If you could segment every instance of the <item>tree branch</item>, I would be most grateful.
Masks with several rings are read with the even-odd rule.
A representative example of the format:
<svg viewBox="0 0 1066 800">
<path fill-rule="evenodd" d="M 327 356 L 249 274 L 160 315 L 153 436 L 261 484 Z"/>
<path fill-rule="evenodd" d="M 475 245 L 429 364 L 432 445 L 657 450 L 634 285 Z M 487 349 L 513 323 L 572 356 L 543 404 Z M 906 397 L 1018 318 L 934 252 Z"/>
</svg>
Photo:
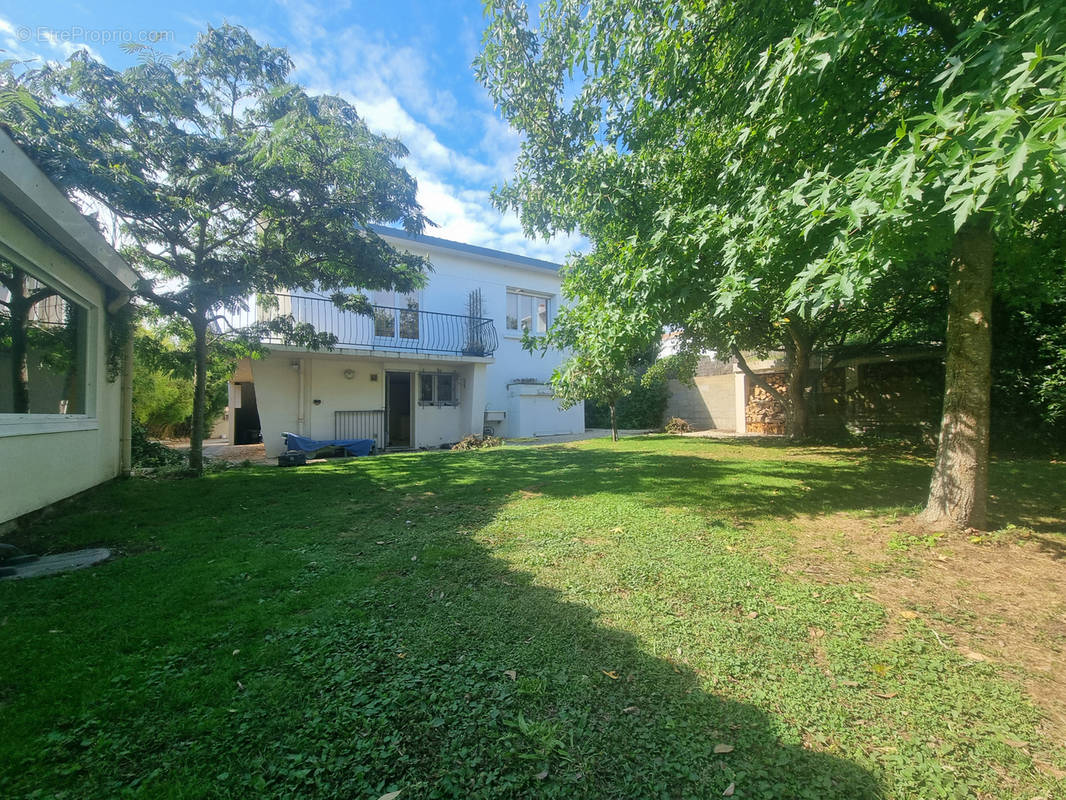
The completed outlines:
<svg viewBox="0 0 1066 800">
<path fill-rule="evenodd" d="M 51 296 L 58 295 L 57 291 L 49 287 L 44 287 L 32 293 L 27 298 L 28 305 L 31 307 L 37 303 Z"/>
<path fill-rule="evenodd" d="M 786 398 L 763 377 L 752 370 L 738 347 L 734 344 L 731 348 L 731 352 L 741 369 L 754 383 L 762 388 L 778 401 L 783 406 L 787 406 Z"/>
<path fill-rule="evenodd" d="M 948 13 L 935 7 L 927 0 L 912 0 L 908 9 L 908 13 L 911 18 L 935 31 L 949 49 L 953 49 L 958 42 L 958 32 Z"/>
</svg>

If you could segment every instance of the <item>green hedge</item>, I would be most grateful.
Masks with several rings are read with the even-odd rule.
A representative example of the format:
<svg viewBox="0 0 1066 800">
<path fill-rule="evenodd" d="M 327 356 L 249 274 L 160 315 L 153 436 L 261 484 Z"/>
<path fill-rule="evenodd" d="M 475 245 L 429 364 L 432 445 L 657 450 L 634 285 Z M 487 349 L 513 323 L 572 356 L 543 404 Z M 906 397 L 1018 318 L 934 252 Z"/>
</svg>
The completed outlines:
<svg viewBox="0 0 1066 800">
<path fill-rule="evenodd" d="M 662 426 L 668 395 L 665 379 L 653 381 L 646 387 L 639 380 L 629 395 L 619 400 L 616 410 L 618 427 L 626 429 L 656 429 Z M 610 428 L 610 411 L 607 404 L 585 401 L 585 426 L 591 428 Z"/>
</svg>

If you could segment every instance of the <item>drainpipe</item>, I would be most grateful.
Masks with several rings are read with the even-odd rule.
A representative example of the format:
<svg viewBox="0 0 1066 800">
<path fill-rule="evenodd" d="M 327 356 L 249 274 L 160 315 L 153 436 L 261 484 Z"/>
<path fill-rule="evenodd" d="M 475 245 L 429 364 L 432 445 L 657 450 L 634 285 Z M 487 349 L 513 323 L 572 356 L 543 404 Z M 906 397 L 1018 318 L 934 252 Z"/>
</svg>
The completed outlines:
<svg viewBox="0 0 1066 800">
<path fill-rule="evenodd" d="M 132 467 L 132 455 L 131 451 L 132 433 L 132 384 L 134 357 L 134 346 L 132 334 L 124 346 L 123 360 L 120 385 L 121 399 L 120 454 L 120 472 L 125 478 L 130 475 Z"/>
<path fill-rule="evenodd" d="M 120 448 L 119 471 L 122 476 L 126 477 L 130 476 L 132 465 L 131 445 L 132 437 L 132 379 L 134 352 L 133 335 L 132 329 L 128 338 L 123 347 L 123 351 L 120 384 L 120 432 L 119 440 Z M 106 307 L 108 314 L 114 314 L 131 301 L 131 293 L 120 293 L 109 302 Z"/>
<path fill-rule="evenodd" d="M 300 436 L 304 435 L 305 400 L 304 395 L 304 360 L 299 358 L 295 363 L 298 374 L 298 406 L 297 431 Z"/>
</svg>

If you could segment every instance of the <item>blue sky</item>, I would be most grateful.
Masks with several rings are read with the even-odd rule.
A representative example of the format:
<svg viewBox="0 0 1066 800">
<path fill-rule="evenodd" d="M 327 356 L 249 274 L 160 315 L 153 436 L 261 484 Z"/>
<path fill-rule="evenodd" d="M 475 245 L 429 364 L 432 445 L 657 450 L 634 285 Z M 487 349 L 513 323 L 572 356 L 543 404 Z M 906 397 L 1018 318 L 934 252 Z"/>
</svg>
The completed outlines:
<svg viewBox="0 0 1066 800">
<path fill-rule="evenodd" d="M 470 64 L 478 51 L 483 23 L 480 0 L 391 0 L 312 3 L 301 0 L 182 0 L 178 2 L 107 0 L 74 3 L 0 0 L 0 48 L 17 55 L 61 60 L 76 48 L 88 46 L 95 55 L 116 68 L 131 63 L 116 40 L 157 35 L 159 48 L 172 51 L 184 49 L 206 25 L 228 21 L 246 26 L 261 42 L 287 47 L 297 66 L 294 78 L 314 92 L 339 94 L 353 102 L 374 131 L 399 137 L 412 153 L 404 165 L 419 181 L 419 199 L 428 216 L 441 227 L 427 232 L 454 240 L 560 261 L 580 242 L 575 238 L 558 238 L 551 242 L 525 239 L 515 216 L 496 212 L 488 198 L 491 187 L 509 177 L 520 139 L 495 112 L 486 92 L 475 80 Z"/>
</svg>

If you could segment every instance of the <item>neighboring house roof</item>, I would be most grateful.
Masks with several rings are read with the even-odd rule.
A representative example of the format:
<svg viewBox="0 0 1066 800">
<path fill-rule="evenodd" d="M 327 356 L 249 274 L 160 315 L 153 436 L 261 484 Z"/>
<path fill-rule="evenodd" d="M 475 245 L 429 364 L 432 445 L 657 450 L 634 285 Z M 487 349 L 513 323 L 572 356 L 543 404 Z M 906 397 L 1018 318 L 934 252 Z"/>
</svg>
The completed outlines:
<svg viewBox="0 0 1066 800">
<path fill-rule="evenodd" d="M 558 273 L 561 266 L 556 263 L 479 246 L 462 243 L 423 234 L 419 235 L 411 234 L 404 230 L 371 223 L 370 228 L 379 235 L 387 238 L 402 239 L 432 247 L 453 251 L 473 256 L 508 266 Z"/>
<path fill-rule="evenodd" d="M 138 280 L 138 276 L 91 223 L 37 165 L 4 131 L 0 129 L 0 198 L 19 216 L 103 284 L 119 292 L 129 292 Z"/>
</svg>

